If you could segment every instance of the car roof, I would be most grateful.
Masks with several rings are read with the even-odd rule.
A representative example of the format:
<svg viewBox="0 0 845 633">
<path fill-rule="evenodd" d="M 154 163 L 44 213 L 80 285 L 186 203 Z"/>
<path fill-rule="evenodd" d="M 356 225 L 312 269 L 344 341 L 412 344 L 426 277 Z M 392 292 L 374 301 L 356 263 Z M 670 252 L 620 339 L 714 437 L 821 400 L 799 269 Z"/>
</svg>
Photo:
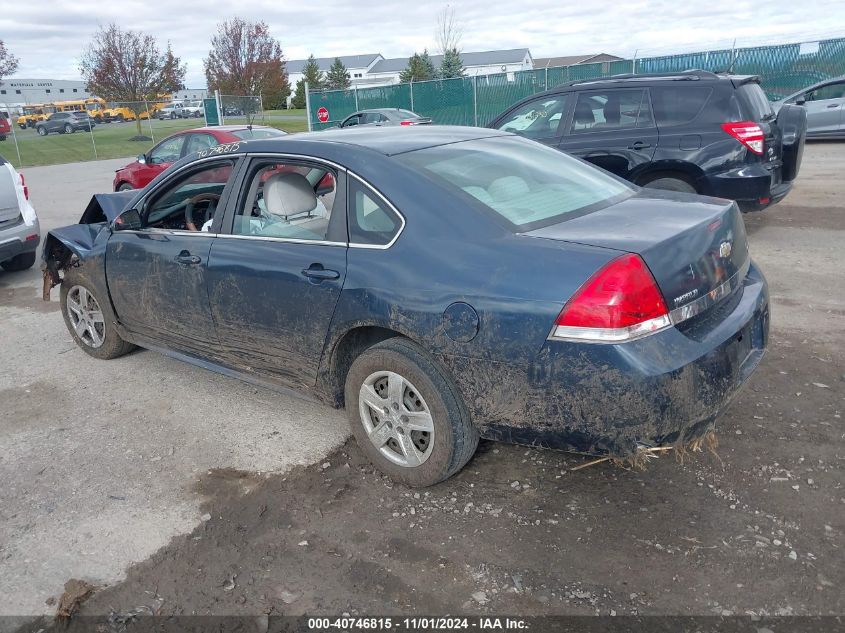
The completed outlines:
<svg viewBox="0 0 845 633">
<path fill-rule="evenodd" d="M 217 131 L 230 132 L 250 129 L 275 129 L 270 126 L 260 125 L 255 125 L 249 126 L 245 124 L 240 125 L 207 126 L 185 130 L 179 133 L 198 132 L 212 132 Z"/>
<path fill-rule="evenodd" d="M 312 143 L 353 146 L 370 149 L 388 156 L 436 146 L 477 139 L 513 135 L 507 132 L 473 127 L 429 125 L 431 126 L 418 126 L 330 129 L 325 131 L 295 134 L 284 138 L 252 140 L 248 141 L 250 151 L 255 151 L 258 144 L 269 144 Z"/>
<path fill-rule="evenodd" d="M 652 82 L 660 83 L 678 81 L 691 82 L 706 81 L 730 81 L 737 85 L 754 81 L 759 81 L 759 75 L 741 75 L 726 73 L 720 73 L 694 69 L 677 72 L 657 73 L 639 73 L 622 74 L 596 78 L 571 81 L 545 91 L 550 93 L 607 85 L 627 84 L 636 85 Z"/>
<path fill-rule="evenodd" d="M 795 96 L 826 85 L 835 83 L 845 81 L 845 74 L 837 77 L 832 77 L 807 86 L 781 99 L 781 101 L 791 98 Z"/>
</svg>

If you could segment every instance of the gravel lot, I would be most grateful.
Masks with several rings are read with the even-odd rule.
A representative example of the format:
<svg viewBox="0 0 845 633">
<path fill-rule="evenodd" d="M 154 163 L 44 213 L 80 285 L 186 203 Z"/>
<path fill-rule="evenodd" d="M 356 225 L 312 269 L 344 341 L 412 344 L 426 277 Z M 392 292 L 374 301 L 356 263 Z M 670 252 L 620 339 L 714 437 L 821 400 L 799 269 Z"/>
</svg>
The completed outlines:
<svg viewBox="0 0 845 633">
<path fill-rule="evenodd" d="M 39 615 L 55 610 L 44 603 L 72 576 L 105 587 L 84 605 L 82 613 L 99 614 L 156 602 L 164 613 L 327 613 L 714 614 L 844 614 L 845 432 L 845 276 L 843 272 L 845 143 L 808 144 L 798 185 L 783 204 L 746 218 L 753 255 L 772 284 L 772 347 L 751 382 L 719 424 L 719 458 L 704 453 L 681 465 L 666 455 L 641 474 L 604 464 L 571 473 L 584 459 L 555 452 L 486 443 L 460 476 L 420 493 L 392 484 L 372 469 L 347 437 L 343 415 L 325 407 L 260 389 L 144 351 L 107 363 L 95 361 L 73 347 L 55 303 L 42 304 L 38 271 L 0 275 L 0 362 L 6 370 L 0 378 L 0 478 L 0 614 Z M 112 171 L 123 160 L 27 170 L 27 180 L 45 229 L 76 220 L 92 192 L 108 189 Z"/>
</svg>

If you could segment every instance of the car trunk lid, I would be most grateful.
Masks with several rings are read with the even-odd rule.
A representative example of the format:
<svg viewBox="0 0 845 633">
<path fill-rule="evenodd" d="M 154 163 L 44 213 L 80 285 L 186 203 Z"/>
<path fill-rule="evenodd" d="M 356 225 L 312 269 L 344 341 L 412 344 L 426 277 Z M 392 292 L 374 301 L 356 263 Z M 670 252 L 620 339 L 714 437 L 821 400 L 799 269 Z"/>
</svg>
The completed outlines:
<svg viewBox="0 0 845 633">
<path fill-rule="evenodd" d="M 525 233 L 531 237 L 565 241 L 607 248 L 639 255 L 649 268 L 662 293 L 674 320 L 679 317 L 687 318 L 712 305 L 736 289 L 749 263 L 746 234 L 743 220 L 736 204 L 728 200 L 698 197 L 666 191 L 643 190 L 636 195 L 606 208 Z M 695 303 L 698 309 L 694 312 L 681 310 Z"/>
</svg>

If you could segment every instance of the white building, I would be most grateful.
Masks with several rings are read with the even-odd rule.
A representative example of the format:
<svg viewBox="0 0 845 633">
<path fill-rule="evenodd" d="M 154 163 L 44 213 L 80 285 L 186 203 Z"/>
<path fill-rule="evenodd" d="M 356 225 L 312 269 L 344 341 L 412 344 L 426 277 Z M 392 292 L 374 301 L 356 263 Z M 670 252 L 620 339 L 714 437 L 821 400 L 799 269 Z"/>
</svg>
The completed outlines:
<svg viewBox="0 0 845 633">
<path fill-rule="evenodd" d="M 380 53 L 365 54 L 344 56 L 338 56 L 349 73 L 352 85 L 367 85 L 367 77 L 370 70 L 376 63 L 384 59 Z M 296 90 L 296 84 L 303 76 L 303 69 L 308 59 L 286 61 L 285 66 L 292 92 Z M 315 59 L 322 73 L 327 73 L 336 57 L 326 57 Z"/>
<path fill-rule="evenodd" d="M 517 71 L 530 70 L 534 67 L 533 60 L 529 49 L 525 48 L 516 49 L 473 52 L 460 52 L 466 76 L 506 73 L 510 74 Z M 392 58 L 380 60 L 372 66 L 366 75 L 369 85 L 381 85 L 399 83 L 400 73 L 407 67 L 409 58 Z M 441 66 L 443 55 L 430 55 L 435 68 Z"/>
<path fill-rule="evenodd" d="M 35 103 L 43 103 L 87 98 L 91 95 L 86 91 L 84 81 L 79 80 L 34 79 L 26 78 L 9 78 L 3 80 L 0 86 L 0 103 L 11 105 L 21 105 Z"/>
</svg>

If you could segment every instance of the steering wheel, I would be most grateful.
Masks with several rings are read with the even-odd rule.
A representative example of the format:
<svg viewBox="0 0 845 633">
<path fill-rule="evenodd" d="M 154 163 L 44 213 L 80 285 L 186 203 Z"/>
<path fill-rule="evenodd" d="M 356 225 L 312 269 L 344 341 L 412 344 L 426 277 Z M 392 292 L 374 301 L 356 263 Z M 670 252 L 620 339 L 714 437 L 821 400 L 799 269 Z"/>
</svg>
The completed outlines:
<svg viewBox="0 0 845 633">
<path fill-rule="evenodd" d="M 188 230 L 198 232 L 202 226 L 200 223 L 200 228 L 197 227 L 194 221 L 194 206 L 199 203 L 205 201 L 219 201 L 221 196 L 219 194 L 207 192 L 199 194 L 188 199 L 185 208 L 185 223 Z M 203 221 L 203 225 L 207 221 L 209 208 L 206 208 L 205 217 Z"/>
</svg>

